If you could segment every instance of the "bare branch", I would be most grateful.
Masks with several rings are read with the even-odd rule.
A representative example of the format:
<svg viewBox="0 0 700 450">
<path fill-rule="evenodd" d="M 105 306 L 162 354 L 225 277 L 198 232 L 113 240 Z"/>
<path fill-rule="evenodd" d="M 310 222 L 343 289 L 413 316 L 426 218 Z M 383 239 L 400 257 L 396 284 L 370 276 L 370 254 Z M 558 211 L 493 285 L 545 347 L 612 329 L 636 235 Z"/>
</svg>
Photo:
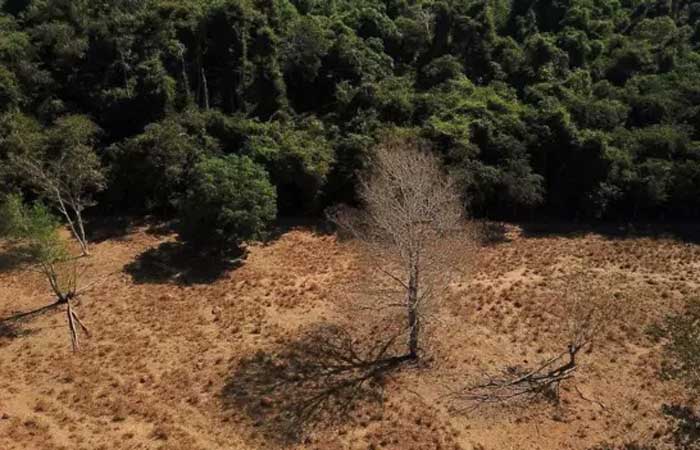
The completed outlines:
<svg viewBox="0 0 700 450">
<path fill-rule="evenodd" d="M 86 207 L 94 204 L 91 197 L 92 192 L 103 190 L 105 183 L 105 177 L 96 154 L 90 146 L 83 144 L 70 144 L 58 148 L 59 153 L 58 157 L 47 154 L 40 158 L 35 155 L 25 154 L 15 154 L 11 156 L 11 163 L 17 171 L 25 176 L 27 182 L 39 195 L 52 203 L 65 219 L 73 235 L 79 244 L 83 255 L 88 255 L 89 251 L 82 213 Z"/>
<path fill-rule="evenodd" d="M 604 330 L 621 315 L 619 302 L 604 288 L 601 292 L 591 287 L 595 285 L 580 269 L 571 274 L 563 277 L 563 297 L 558 305 L 562 311 L 551 313 L 559 318 L 560 335 L 567 350 L 544 361 L 534 369 L 527 369 L 516 367 L 509 367 L 499 376 L 486 376 L 487 380 L 454 391 L 449 395 L 455 405 L 476 407 L 485 404 L 501 403 L 519 400 L 531 400 L 545 395 L 554 400 L 558 400 L 558 390 L 560 383 L 573 377 L 580 365 L 577 356 L 584 350 L 588 350 Z"/>
<path fill-rule="evenodd" d="M 463 276 L 472 264 L 475 253 L 476 241 L 472 226 L 464 220 L 464 204 L 453 180 L 443 172 L 440 161 L 419 139 L 403 134 L 387 135 L 379 146 L 375 147 L 368 171 L 360 176 L 358 191 L 363 206 L 360 210 L 341 206 L 329 212 L 329 218 L 338 225 L 341 233 L 349 236 L 363 267 L 369 270 L 370 276 L 362 278 L 383 296 L 377 300 L 383 306 L 403 305 L 406 311 L 409 334 L 408 345 L 410 358 L 416 358 L 419 348 L 419 337 L 431 311 L 439 302 L 438 294 L 445 291 L 453 280 Z M 382 287 L 381 277 L 396 285 L 399 290 L 391 291 Z"/>
</svg>

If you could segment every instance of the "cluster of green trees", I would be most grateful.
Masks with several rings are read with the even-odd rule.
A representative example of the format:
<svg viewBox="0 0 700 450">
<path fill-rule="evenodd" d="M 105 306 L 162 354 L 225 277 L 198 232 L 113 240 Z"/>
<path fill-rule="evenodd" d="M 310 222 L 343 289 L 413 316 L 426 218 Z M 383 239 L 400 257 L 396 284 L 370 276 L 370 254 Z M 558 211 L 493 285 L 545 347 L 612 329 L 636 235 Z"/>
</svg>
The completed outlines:
<svg viewBox="0 0 700 450">
<path fill-rule="evenodd" d="M 275 215 L 313 213 L 334 202 L 354 200 L 355 172 L 364 165 L 366 151 L 389 128 L 404 128 L 429 141 L 470 198 L 472 213 L 489 216 L 520 216 L 538 211 L 569 218 L 699 217 L 700 205 L 700 2 L 683 0 L 0 0 L 0 155 L 3 191 L 27 190 L 26 177 L 10 163 L 19 156 L 57 158 L 63 145 L 92 150 L 103 168 L 104 184 L 95 197 L 104 208 L 167 213 L 182 211 L 184 221 L 196 226 L 216 215 L 236 230 L 254 230 Z"/>
</svg>

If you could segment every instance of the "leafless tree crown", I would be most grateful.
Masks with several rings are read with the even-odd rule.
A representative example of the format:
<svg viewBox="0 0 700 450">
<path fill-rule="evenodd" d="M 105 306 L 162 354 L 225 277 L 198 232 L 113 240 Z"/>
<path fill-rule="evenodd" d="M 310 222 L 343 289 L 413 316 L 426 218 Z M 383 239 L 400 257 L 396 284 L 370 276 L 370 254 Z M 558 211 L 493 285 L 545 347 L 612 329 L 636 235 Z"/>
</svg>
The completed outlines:
<svg viewBox="0 0 700 450">
<path fill-rule="evenodd" d="M 34 187 L 37 193 L 55 205 L 67 222 L 84 255 L 89 255 L 88 241 L 82 212 L 87 208 L 95 204 L 91 193 L 105 189 L 105 176 L 96 154 L 90 147 L 82 144 L 77 144 L 65 150 L 56 159 L 42 159 L 31 154 L 13 155 L 11 160 L 15 168 L 27 177 L 27 182 Z"/>
<path fill-rule="evenodd" d="M 406 308 L 409 317 L 408 326 L 410 332 L 409 349 L 411 356 L 416 357 L 421 326 L 430 311 L 442 297 L 441 292 L 447 289 L 454 277 L 462 274 L 474 252 L 473 228 L 466 223 L 462 198 L 454 180 L 444 173 L 439 159 L 417 138 L 400 135 L 387 136 L 376 148 L 367 171 L 360 176 L 358 193 L 363 206 L 360 210 L 342 207 L 332 212 L 331 219 L 345 232 L 351 235 L 365 257 L 364 266 L 382 275 L 390 282 L 388 287 L 375 286 L 380 296 L 379 307 L 391 307 Z"/>
</svg>

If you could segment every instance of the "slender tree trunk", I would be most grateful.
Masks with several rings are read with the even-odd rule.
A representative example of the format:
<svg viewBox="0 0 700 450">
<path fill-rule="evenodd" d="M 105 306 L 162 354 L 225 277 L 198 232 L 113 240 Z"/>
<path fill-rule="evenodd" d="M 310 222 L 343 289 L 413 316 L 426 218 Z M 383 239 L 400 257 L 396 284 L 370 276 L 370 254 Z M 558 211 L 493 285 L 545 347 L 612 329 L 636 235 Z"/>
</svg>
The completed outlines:
<svg viewBox="0 0 700 450">
<path fill-rule="evenodd" d="M 132 95 L 131 94 L 131 93 L 128 80 L 128 66 L 126 60 L 122 51 L 119 52 L 122 66 L 124 88 L 128 96 Z"/>
<path fill-rule="evenodd" d="M 198 37 L 196 45 L 196 54 L 194 64 L 195 64 L 196 84 L 196 88 L 194 94 L 194 100 L 197 105 L 201 106 L 202 77 L 203 66 L 201 44 Z"/>
<path fill-rule="evenodd" d="M 234 91 L 234 96 L 233 100 L 235 103 L 233 110 L 239 109 L 245 113 L 247 108 L 244 96 L 244 92 L 247 84 L 247 74 L 246 70 L 248 65 L 248 49 L 244 33 L 239 30 L 237 33 L 237 37 L 240 44 L 240 50 L 241 54 L 238 68 L 234 70 L 238 71 L 238 79 Z"/>
<path fill-rule="evenodd" d="M 81 211 L 79 209 L 75 209 L 75 213 L 77 220 L 78 226 L 78 230 L 80 234 L 79 241 L 83 255 L 88 257 L 90 254 L 89 249 L 88 242 L 85 231 L 84 224 Z"/>
<path fill-rule="evenodd" d="M 52 289 L 54 293 L 57 298 L 57 303 L 64 303 L 65 297 L 61 290 L 58 282 L 55 267 L 54 269 L 53 264 L 48 263 L 46 264 L 42 264 L 41 269 L 43 273 L 47 278 Z"/>
<path fill-rule="evenodd" d="M 75 207 L 74 210 L 76 214 L 79 229 L 76 228 L 75 221 L 71 218 L 59 189 L 55 189 L 56 196 L 59 204 L 59 209 L 66 219 L 68 223 L 72 233 L 78 242 L 83 256 L 89 256 L 89 250 L 86 238 L 81 214 Z"/>
<path fill-rule="evenodd" d="M 206 75 L 204 70 L 202 67 L 201 74 L 202 84 L 202 88 L 203 104 L 206 111 L 208 111 L 210 107 L 209 102 L 209 96 L 208 85 Z"/>
<path fill-rule="evenodd" d="M 189 79 L 187 73 L 186 63 L 184 53 L 186 52 L 183 50 L 180 54 L 181 72 L 182 80 L 188 104 L 191 100 L 191 95 L 189 83 Z"/>
<path fill-rule="evenodd" d="M 196 88 L 194 92 L 194 100 L 197 105 L 201 108 L 202 101 L 201 103 L 202 93 L 201 95 L 202 87 L 202 72 L 201 63 L 198 57 L 197 64 L 196 76 L 197 82 Z"/>
<path fill-rule="evenodd" d="M 420 331 L 420 319 L 418 313 L 418 280 L 419 274 L 418 267 L 414 266 L 411 271 L 409 282 L 408 299 L 408 324 L 410 332 L 409 341 L 409 359 L 418 359 L 418 343 Z"/>
<path fill-rule="evenodd" d="M 680 6 L 681 1 L 679 0 L 672 0 L 671 3 L 671 9 L 672 17 L 675 22 L 678 22 L 681 5 Z"/>
</svg>

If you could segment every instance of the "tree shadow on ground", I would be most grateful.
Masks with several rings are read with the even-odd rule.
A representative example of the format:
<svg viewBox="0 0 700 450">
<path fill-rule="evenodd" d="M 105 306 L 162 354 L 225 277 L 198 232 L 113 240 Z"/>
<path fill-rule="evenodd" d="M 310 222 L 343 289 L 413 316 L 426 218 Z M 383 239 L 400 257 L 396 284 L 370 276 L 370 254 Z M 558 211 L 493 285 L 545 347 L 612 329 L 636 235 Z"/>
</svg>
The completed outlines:
<svg viewBox="0 0 700 450">
<path fill-rule="evenodd" d="M 10 271 L 21 268 L 30 262 L 30 258 L 20 252 L 14 251 L 11 249 L 7 249 L 0 252 L 0 272 L 6 271 Z"/>
<path fill-rule="evenodd" d="M 31 335 L 36 331 L 34 330 L 28 329 L 21 326 L 21 324 L 8 322 L 6 323 L 0 322 L 0 341 L 4 339 L 11 340 Z"/>
<path fill-rule="evenodd" d="M 16 313 L 8 317 L 0 318 L 0 339 L 4 338 L 13 339 L 26 336 L 35 332 L 22 327 L 23 324 L 37 317 L 51 312 L 55 312 L 62 303 L 54 302 L 31 311 Z"/>
<path fill-rule="evenodd" d="M 135 261 L 125 266 L 124 271 L 131 276 L 134 282 L 138 284 L 159 283 L 172 283 L 184 285 L 205 284 L 212 283 L 228 272 L 240 267 L 244 262 L 246 255 L 246 251 L 239 248 L 227 254 L 204 252 L 200 248 L 179 242 L 165 242 L 156 247 L 145 251 L 138 256 Z"/>
<path fill-rule="evenodd" d="M 21 336 L 27 330 L 21 330 L 16 326 L 10 323 L 4 323 L 0 322 L 0 339 L 14 339 Z"/>
<path fill-rule="evenodd" d="M 359 407 L 381 409 L 383 405 L 383 392 L 387 377 L 396 371 L 408 358 L 387 356 L 394 339 L 384 343 L 362 346 L 352 338 L 348 332 L 338 326 L 316 325 L 302 332 L 300 336 L 282 347 L 266 352 L 261 351 L 241 361 L 233 370 L 221 394 L 225 410 L 234 413 L 242 412 L 268 443 L 286 446 L 301 442 L 308 433 L 348 422 Z"/>
<path fill-rule="evenodd" d="M 674 404 L 672 405 L 666 404 L 662 406 L 662 412 L 671 420 L 675 423 L 671 433 L 671 437 L 675 448 L 682 449 L 695 449 L 700 448 L 700 415 L 696 414 L 691 407 Z"/>
<path fill-rule="evenodd" d="M 491 246 L 511 242 L 511 240 L 507 234 L 508 230 L 506 224 L 499 222 L 483 222 L 479 224 L 478 231 L 478 235 L 482 244 L 486 246 Z"/>
<path fill-rule="evenodd" d="M 700 415 L 697 415 L 690 407 L 677 404 L 663 404 L 661 410 L 666 417 L 668 424 L 659 428 L 653 435 L 653 437 L 648 437 L 641 441 L 634 441 L 622 444 L 603 443 L 590 448 L 587 450 L 659 450 L 671 448 L 681 450 L 697 450 L 700 446 Z"/>
<path fill-rule="evenodd" d="M 527 237 L 565 237 L 572 238 L 581 237 L 591 233 L 598 234 L 608 239 L 627 239 L 642 238 L 669 239 L 687 243 L 700 244 L 700 226 L 696 223 L 667 222 L 663 223 L 602 223 L 598 224 L 565 222 L 528 222 L 519 224 L 523 231 L 523 235 Z"/>
<path fill-rule="evenodd" d="M 137 226 L 141 224 L 141 220 L 131 218 L 124 216 L 100 216 L 98 217 L 90 217 L 86 226 L 87 238 L 90 243 L 100 243 L 109 240 L 118 240 L 123 238 L 131 232 Z"/>
<path fill-rule="evenodd" d="M 240 247 L 224 252 L 204 248 L 178 241 L 164 243 L 157 247 L 145 251 L 138 256 L 135 261 L 127 265 L 124 270 L 137 284 L 158 283 L 173 283 L 183 285 L 208 284 L 217 280 L 227 273 L 242 266 L 247 256 L 246 248 Z M 318 234 L 326 234 L 330 232 L 323 225 L 311 218 L 281 218 L 270 231 L 262 243 L 266 245 L 272 244 L 284 234 L 293 230 L 309 230 Z M 174 222 L 146 222 L 149 226 L 146 232 L 158 236 L 167 236 L 176 232 L 176 226 Z"/>
<path fill-rule="evenodd" d="M 263 244 L 268 245 L 273 243 L 285 234 L 297 230 L 301 230 L 310 232 L 314 234 L 322 236 L 334 234 L 335 230 L 333 225 L 327 221 L 314 217 L 284 217 L 278 218 L 275 223 L 268 231 L 262 241 Z"/>
<path fill-rule="evenodd" d="M 86 229 L 88 240 L 92 243 L 99 243 L 111 240 L 121 240 L 139 228 L 146 227 L 145 233 L 158 236 L 166 236 L 175 232 L 174 223 L 171 221 L 164 221 L 149 216 L 143 217 L 117 216 L 96 216 L 90 218 Z"/>
</svg>

